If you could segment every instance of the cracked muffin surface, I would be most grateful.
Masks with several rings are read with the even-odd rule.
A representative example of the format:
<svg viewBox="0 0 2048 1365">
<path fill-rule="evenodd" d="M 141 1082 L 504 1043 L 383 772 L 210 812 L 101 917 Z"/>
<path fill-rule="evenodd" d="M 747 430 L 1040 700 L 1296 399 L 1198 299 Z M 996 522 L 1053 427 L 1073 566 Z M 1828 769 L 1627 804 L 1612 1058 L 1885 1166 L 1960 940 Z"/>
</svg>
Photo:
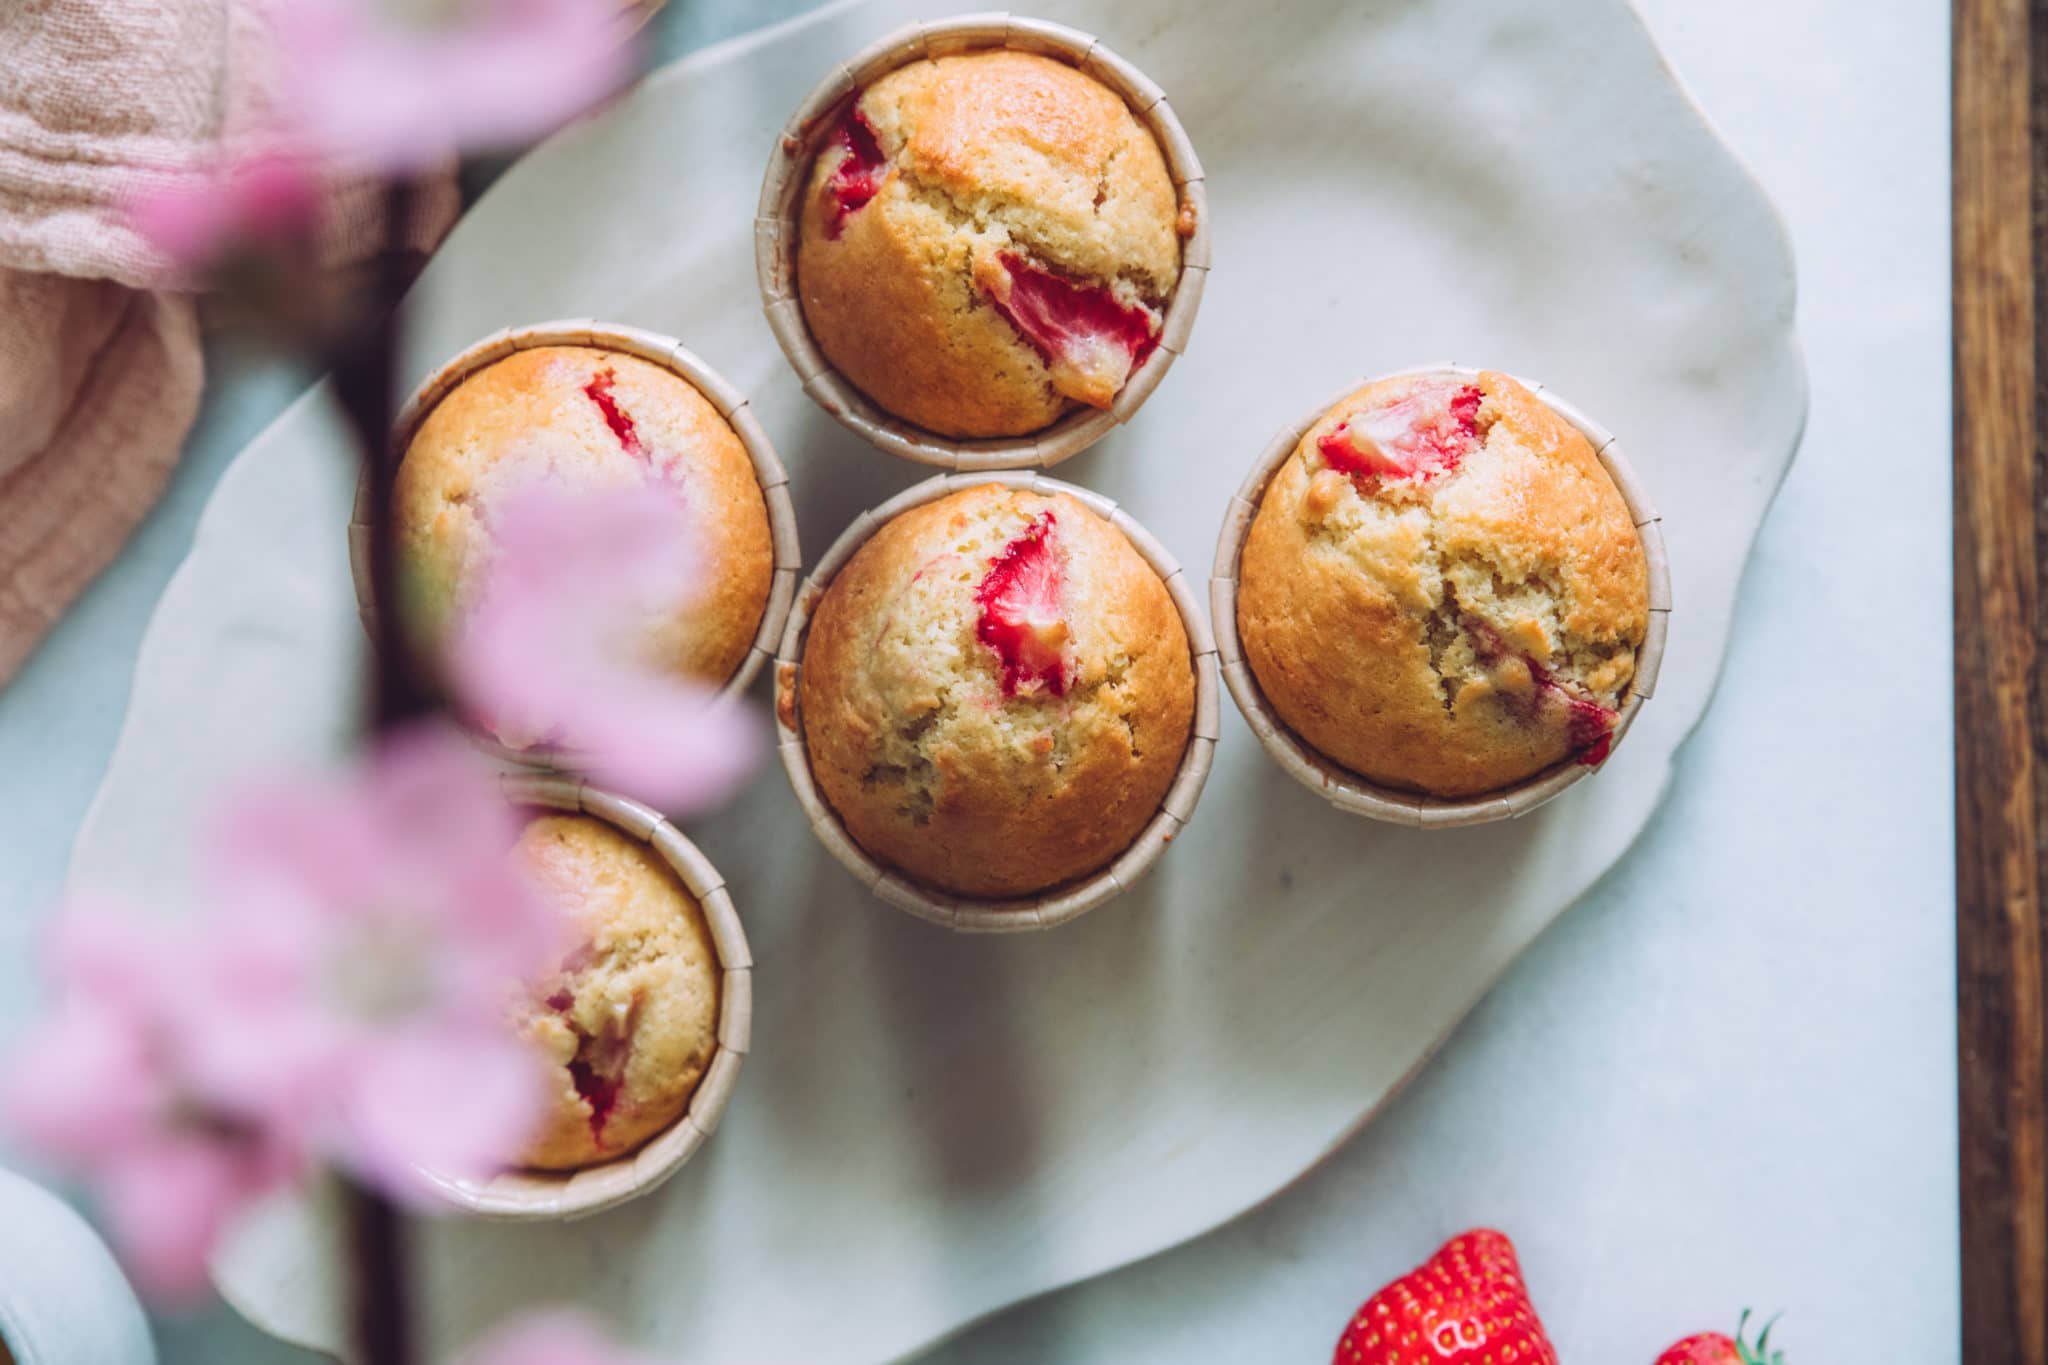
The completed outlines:
<svg viewBox="0 0 2048 1365">
<path fill-rule="evenodd" d="M 551 1068 L 552 1092 L 544 1126 L 524 1155 L 523 1164 L 538 1169 L 570 1169 L 612 1159 L 635 1149 L 683 1115 L 716 1050 L 721 971 L 702 908 L 656 851 L 605 823 L 584 815 L 547 815 L 525 827 L 513 855 L 541 892 L 577 922 L 582 938 L 555 975 L 538 984 L 520 1026 Z"/>
<path fill-rule="evenodd" d="M 1275 712 L 1311 747 L 1374 782 L 1444 797 L 1468 797 L 1516 783 L 1568 758 L 1595 765 L 1606 757 L 1648 623 L 1648 563 L 1627 505 L 1586 438 L 1513 378 L 1487 371 L 1469 380 L 1454 374 L 1398 378 L 1369 385 L 1340 401 L 1312 426 L 1268 484 L 1240 554 L 1237 593 L 1238 626 L 1247 663 Z"/>
<path fill-rule="evenodd" d="M 413 436 L 397 473 L 393 500 L 402 609 L 411 647 L 433 667 L 459 614 L 475 601 L 495 551 L 489 526 L 491 499 L 527 481 L 548 477 L 585 490 L 626 488 L 649 478 L 675 492 L 677 534 L 702 547 L 696 583 L 679 586 L 675 607 L 648 624 L 642 643 L 662 668 L 711 683 L 724 683 L 745 659 L 768 601 L 773 555 L 766 503 L 747 449 L 717 408 L 681 375 L 636 356 L 595 347 L 551 346 L 518 351 L 471 374 L 432 409 Z"/>
<path fill-rule="evenodd" d="M 1181 268 L 1180 201 L 1158 144 L 1118 95 L 1091 77 L 1054 59 L 1007 49 L 914 61 L 854 94 L 809 172 L 801 213 L 796 282 L 807 325 L 831 364 L 882 408 L 942 435 L 967 438 L 1022 435 L 1048 426 L 1076 403 L 1105 407 L 1154 347 Z"/>
<path fill-rule="evenodd" d="M 798 680 L 801 726 L 820 793 L 863 849 L 922 883 L 968 896 L 1016 898 L 1092 873 L 1118 856 L 1155 815 L 1180 766 L 1193 719 L 1194 675 L 1186 631 L 1165 584 L 1119 530 L 1073 497 L 984 485 L 908 510 L 880 528 L 833 579 L 812 616 Z"/>
</svg>

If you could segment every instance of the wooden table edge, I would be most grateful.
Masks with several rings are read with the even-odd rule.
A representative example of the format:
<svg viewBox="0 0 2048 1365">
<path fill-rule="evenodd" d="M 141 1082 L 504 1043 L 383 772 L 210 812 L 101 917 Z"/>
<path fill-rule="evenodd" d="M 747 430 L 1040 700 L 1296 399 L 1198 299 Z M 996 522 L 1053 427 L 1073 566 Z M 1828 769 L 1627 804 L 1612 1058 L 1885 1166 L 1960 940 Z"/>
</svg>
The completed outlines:
<svg viewBox="0 0 2048 1365">
<path fill-rule="evenodd" d="M 2048 1005 L 2044 1005 L 2043 869 L 2048 857 L 2048 786 L 2040 777 L 2048 730 L 2036 664 L 2048 655 L 2041 614 L 2048 522 L 2039 500 L 2048 490 L 2048 462 L 2040 445 L 2043 254 L 2034 216 L 2048 155 L 2034 136 L 2048 121 L 2048 3 L 2035 15 L 2027 0 L 1953 0 L 1953 202 L 1954 562 L 1959 1170 L 1963 1360 L 1988 1365 L 2048 1365 Z"/>
</svg>

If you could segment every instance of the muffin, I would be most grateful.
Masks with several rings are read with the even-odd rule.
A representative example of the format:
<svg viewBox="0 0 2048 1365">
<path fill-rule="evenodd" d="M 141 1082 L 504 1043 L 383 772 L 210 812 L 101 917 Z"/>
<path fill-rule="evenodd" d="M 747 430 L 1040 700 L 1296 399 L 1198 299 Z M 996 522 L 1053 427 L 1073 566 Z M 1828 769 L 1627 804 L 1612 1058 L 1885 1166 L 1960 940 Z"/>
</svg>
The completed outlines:
<svg viewBox="0 0 2048 1365">
<path fill-rule="evenodd" d="M 523 1165 L 559 1171 L 606 1161 L 631 1152 L 682 1116 L 717 1047 L 721 968 L 701 906 L 654 850 L 601 821 L 582 815 L 546 815 L 527 824 L 513 854 L 541 891 L 578 922 L 582 939 L 553 978 L 540 983 L 519 1024 L 548 1063 L 555 1080 L 544 1126 L 523 1157 Z"/>
<path fill-rule="evenodd" d="M 1036 54 L 997 49 L 912 62 L 854 94 L 811 168 L 801 206 L 795 280 L 805 320 L 820 349 L 838 371 L 882 408 L 934 433 L 953 438 L 1016 437 L 1046 428 L 1078 403 L 1104 409 L 1155 347 L 1181 270 L 1182 207 L 1160 146 L 1116 93 L 1070 65 Z"/>
<path fill-rule="evenodd" d="M 1029 895 L 1095 872 L 1122 853 L 1156 814 L 1178 771 L 1191 729 L 1195 682 L 1188 638 L 1173 599 L 1158 575 L 1119 530 L 1069 494 L 1017 490 L 991 483 L 909 509 L 882 526 L 834 577 L 812 615 L 797 684 L 801 727 L 817 788 L 857 845 L 921 884 L 962 896 L 1003 899 Z"/>
<path fill-rule="evenodd" d="M 1648 626 L 1648 565 L 1629 507 L 1585 437 L 1512 377 L 1487 371 L 1470 380 L 1455 374 L 1403 376 L 1368 385 L 1340 401 L 1313 425 L 1269 482 L 1242 548 L 1237 573 L 1237 621 L 1246 663 L 1273 710 L 1309 747 L 1378 784 L 1445 798 L 1470 797 L 1510 786 L 1569 759 L 1593 766 L 1606 758 Z"/>
<path fill-rule="evenodd" d="M 595 347 L 549 346 L 520 350 L 471 374 L 434 406 L 414 434 L 402 458 L 393 493 L 401 608 L 410 645 L 432 672 L 460 612 L 475 601 L 493 554 L 489 515 L 493 497 L 542 475 L 592 490 L 630 487 L 651 477 L 675 490 L 676 533 L 701 546 L 704 570 L 678 592 L 674 606 L 648 623 L 642 643 L 657 667 L 717 685 L 737 672 L 755 638 L 771 589 L 773 556 L 768 508 L 746 446 L 713 404 L 680 374 L 634 355 Z"/>
</svg>

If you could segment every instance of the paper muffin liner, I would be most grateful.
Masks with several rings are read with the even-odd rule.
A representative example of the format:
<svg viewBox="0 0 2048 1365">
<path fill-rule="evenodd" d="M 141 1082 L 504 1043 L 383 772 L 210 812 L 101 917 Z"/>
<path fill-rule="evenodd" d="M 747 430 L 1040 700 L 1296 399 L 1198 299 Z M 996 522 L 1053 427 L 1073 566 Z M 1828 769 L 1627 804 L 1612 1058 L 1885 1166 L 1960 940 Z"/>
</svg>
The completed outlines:
<svg viewBox="0 0 2048 1365">
<path fill-rule="evenodd" d="M 782 635 L 803 563 L 786 470 L 744 394 L 675 338 L 632 326 L 579 319 L 551 321 L 504 329 L 478 341 L 442 365 L 415 390 L 401 410 L 393 430 L 393 458 L 400 458 L 432 409 L 472 374 L 520 350 L 552 346 L 596 347 L 626 353 L 664 367 L 686 380 L 709 400 L 737 434 L 748 453 L 763 495 L 771 531 L 772 571 L 770 589 L 755 636 L 746 655 L 721 690 L 728 697 L 743 693 L 772 656 Z M 371 570 L 371 497 L 367 474 L 359 479 L 348 532 L 349 556 L 359 614 L 367 634 L 376 639 L 378 605 L 374 598 Z M 575 753 L 543 745 L 518 750 L 470 728 L 480 746 L 504 760 L 530 766 L 575 766 Z"/>
<path fill-rule="evenodd" d="M 816 835 L 830 853 L 880 899 L 915 916 L 963 932 L 1019 932 L 1052 928 L 1081 916 L 1128 889 L 1147 873 L 1188 823 L 1211 767 L 1220 728 L 1220 695 L 1216 667 L 1216 646 L 1198 599 L 1181 566 L 1149 532 L 1105 496 L 1031 471 L 940 474 L 859 515 L 831 546 L 800 587 L 776 659 L 778 748 L 784 768 Z M 816 787 L 800 714 L 800 670 L 810 619 L 835 575 L 882 525 L 905 512 L 962 490 L 991 485 L 1073 496 L 1115 526 L 1160 577 L 1180 614 L 1189 643 L 1195 682 L 1195 705 L 1189 738 L 1174 780 L 1155 815 L 1123 853 L 1098 872 L 1021 898 L 991 899 L 960 896 L 924 884 L 872 857 L 855 842 Z"/>
<path fill-rule="evenodd" d="M 511 1170 L 483 1180 L 454 1179 L 423 1172 L 436 1191 L 455 1208 L 487 1219 L 510 1221 L 569 1220 L 594 1214 L 650 1192 L 674 1174 L 717 1129 L 751 1045 L 752 961 L 747 938 L 723 879 L 703 854 L 658 812 L 634 800 L 596 789 L 575 778 L 544 773 L 507 773 L 500 780 L 505 799 L 517 806 L 587 814 L 652 847 L 702 907 L 721 974 L 716 1047 L 683 1115 L 632 1152 L 606 1162 L 569 1171 Z"/>
<path fill-rule="evenodd" d="M 756 269 L 768 322 L 808 395 L 837 420 L 882 450 L 921 463 L 964 472 L 1053 466 L 1087 448 L 1138 411 L 1188 344 L 1210 266 L 1211 245 L 1204 173 L 1191 141 L 1159 85 L 1092 35 L 1049 22 L 992 11 L 908 25 L 870 45 L 831 71 L 809 94 L 783 128 L 767 167 L 755 223 Z M 1130 376 L 1109 409 L 1082 408 L 1031 434 L 1006 438 L 956 441 L 899 418 L 873 403 L 831 365 L 811 336 L 797 293 L 796 268 L 802 188 L 845 100 L 873 81 L 915 60 L 1003 47 L 1050 57 L 1076 67 L 1120 95 L 1155 137 L 1194 233 L 1182 243 L 1182 273 L 1169 304 L 1156 349 Z"/>
<path fill-rule="evenodd" d="M 1273 437 L 1231 500 L 1219 538 L 1211 583 L 1211 607 L 1224 681 L 1258 741 L 1286 772 L 1341 809 L 1387 822 L 1423 828 L 1446 828 L 1503 820 L 1527 813 L 1597 771 L 1571 757 L 1518 783 L 1470 798 L 1438 798 L 1380 784 L 1335 762 L 1300 739 L 1272 708 L 1244 656 L 1235 609 L 1241 548 L 1271 479 L 1293 454 L 1305 433 L 1343 398 L 1372 382 L 1429 374 L 1450 374 L 1475 379 L 1479 369 L 1447 363 L 1422 366 L 1351 383 Z M 1649 621 L 1628 694 L 1622 703 L 1611 743 L 1618 749 L 1642 704 L 1652 696 L 1661 665 L 1672 604 L 1668 562 L 1660 518 L 1614 435 L 1567 400 L 1531 380 L 1517 379 L 1555 413 L 1585 435 L 1625 501 L 1641 539 L 1648 568 Z"/>
</svg>

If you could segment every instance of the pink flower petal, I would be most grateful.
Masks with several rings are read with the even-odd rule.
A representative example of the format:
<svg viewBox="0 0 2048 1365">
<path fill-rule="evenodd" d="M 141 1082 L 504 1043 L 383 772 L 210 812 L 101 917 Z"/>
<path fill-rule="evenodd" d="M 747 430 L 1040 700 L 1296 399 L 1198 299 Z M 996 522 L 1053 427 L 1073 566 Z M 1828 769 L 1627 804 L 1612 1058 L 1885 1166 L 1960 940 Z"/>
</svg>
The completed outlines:
<svg viewBox="0 0 2048 1365">
<path fill-rule="evenodd" d="M 752 771 L 761 752 L 764 726 L 753 713 L 707 689 L 684 684 L 643 681 L 618 685 L 605 709 L 581 716 L 572 732 L 578 747 L 589 752 L 591 771 L 601 784 L 639 797 L 672 815 L 683 816 L 712 807 L 730 796 Z"/>
<path fill-rule="evenodd" d="M 0 1074 L 0 1107 L 19 1136 L 50 1160 L 85 1169 L 149 1130 L 171 1106 L 173 1095 L 164 1036 L 168 985 L 185 974 L 177 946 L 142 916 L 103 900 L 75 899 L 64 907 L 45 946 L 45 963 L 57 996 L 54 1009 L 39 1028 L 12 1049 Z"/>
<path fill-rule="evenodd" d="M 320 182 L 312 167 L 302 160 L 276 155 L 266 155 L 209 168 L 191 176 L 161 184 L 136 196 L 125 206 L 130 225 L 178 266 L 196 270 L 210 268 L 234 251 L 256 249 L 297 237 L 308 237 L 316 229 L 320 208 Z"/>
<path fill-rule="evenodd" d="M 229 801 L 214 839 L 207 886 L 213 900 L 174 1010 L 190 1085 L 208 1104 L 295 1147 L 313 1146 L 387 1184 L 402 1187 L 417 1162 L 460 1173 L 494 1163 L 524 1143 L 534 1101 L 505 1077 L 508 1052 L 530 1073 L 532 1062 L 505 1034 L 506 999 L 515 986 L 557 960 L 567 941 L 567 923 L 519 874 L 508 857 L 520 823 L 476 749 L 444 726 L 430 725 L 389 738 L 363 761 L 335 775 L 260 781 Z"/>
<path fill-rule="evenodd" d="M 73 1168 L 89 1167 L 154 1129 L 168 1105 L 168 1088 L 148 1053 L 146 1039 L 134 1020 L 84 1001 L 69 1002 L 55 1020 L 11 1050 L 0 1083 L 0 1105 L 15 1136 L 47 1159 Z"/>
<path fill-rule="evenodd" d="M 108 1168 L 100 1184 L 101 1197 L 115 1245 L 145 1294 L 160 1301 L 189 1302 L 205 1292 L 207 1260 L 231 1219 L 254 1194 L 228 1151 L 198 1139 L 168 1137 L 136 1148 Z"/>
<path fill-rule="evenodd" d="M 496 555 L 478 600 L 460 626 L 450 655 L 459 693 L 510 744 L 545 739 L 568 750 L 601 781 L 676 813 L 700 809 L 722 799 L 745 777 L 760 749 L 761 724 L 737 704 L 719 701 L 714 690 L 654 668 L 639 656 L 638 638 L 647 624 L 687 594 L 692 576 L 687 536 L 678 536 L 675 494 L 658 480 L 610 492 L 574 491 L 545 482 L 508 491 L 492 502 L 491 521 Z"/>
<path fill-rule="evenodd" d="M 573 1311 L 557 1310 L 527 1315 L 503 1327 L 462 1355 L 459 1365 L 654 1365 L 648 1357 L 617 1346 L 591 1317 Z"/>
<path fill-rule="evenodd" d="M 64 989 L 82 992 L 106 1004 L 119 1004 L 129 1012 L 145 1012 L 166 995 L 166 978 L 174 978 L 180 963 L 181 945 L 165 927 L 132 907 L 104 898 L 76 897 L 67 902 L 54 924 L 47 946 L 49 972 Z"/>
<path fill-rule="evenodd" d="M 409 174 L 462 150 L 490 150 L 531 141 L 586 110 L 621 84 L 632 72 L 631 46 L 620 8 L 597 0 L 478 0 L 459 24 L 437 32 L 411 33 L 364 0 L 271 0 L 281 89 L 289 93 L 296 130 L 321 151 L 347 166 Z"/>
<path fill-rule="evenodd" d="M 513 1037 L 508 1024 L 497 1030 L 484 1029 L 435 1035 L 422 1031 L 363 1050 L 343 1083 L 349 1160 L 356 1172 L 396 1198 L 416 1203 L 431 1202 L 431 1189 L 420 1170 L 447 1177 L 482 1178 L 507 1168 L 529 1140 L 542 1116 L 546 1096 L 544 1071 L 534 1056 Z"/>
<path fill-rule="evenodd" d="M 170 1003 L 192 988 L 189 952 L 134 914 L 116 915 L 102 903 L 78 902 L 66 908 L 50 943 L 49 962 L 62 998 L 53 1019 L 25 1041 L 0 1074 L 8 1120 L 16 1134 L 45 1157 L 80 1175 L 99 1194 L 118 1246 L 144 1291 L 161 1298 L 185 1299 L 204 1289 L 204 1257 L 240 1204 L 292 1174 L 298 1163 L 294 1153 L 258 1132 L 238 1128 L 227 1116 L 207 1112 L 188 1088 L 181 1066 L 185 1042 Z"/>
<path fill-rule="evenodd" d="M 24 1139 L 98 1186 L 118 1239 L 147 1286 L 176 1295 L 199 1288 L 206 1254 L 239 1206 L 302 1168 L 317 1150 L 399 1194 L 422 1195 L 421 1164 L 450 1175 L 478 1175 L 500 1167 L 526 1143 L 544 1103 L 543 1070 L 512 1031 L 506 1000 L 519 984 L 556 963 L 567 942 L 567 922 L 518 872 L 509 856 L 520 822 L 473 748 L 443 726 L 402 734 L 342 773 L 257 783 L 227 802 L 202 882 L 205 913 L 176 936 L 87 904 L 64 915 L 49 951 L 61 1005 L 3 1075 L 7 1114 Z"/>
</svg>

